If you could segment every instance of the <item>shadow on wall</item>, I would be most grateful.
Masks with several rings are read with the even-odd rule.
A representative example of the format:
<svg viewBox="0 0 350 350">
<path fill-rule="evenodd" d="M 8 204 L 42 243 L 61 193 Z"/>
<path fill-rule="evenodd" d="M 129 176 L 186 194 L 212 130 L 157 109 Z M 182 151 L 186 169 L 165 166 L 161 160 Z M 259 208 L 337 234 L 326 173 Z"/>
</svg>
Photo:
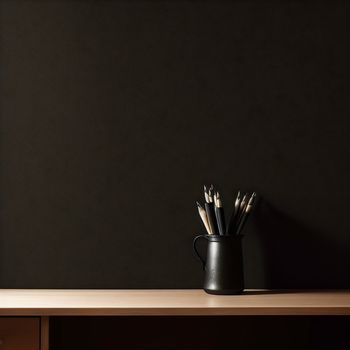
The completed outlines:
<svg viewBox="0 0 350 350">
<path fill-rule="evenodd" d="M 262 251 L 264 263 L 263 271 L 265 278 L 265 283 L 266 288 L 350 288 L 350 261 L 349 254 L 350 248 L 348 244 L 336 240 L 336 235 L 332 239 L 300 223 L 283 212 L 275 208 L 271 203 L 261 200 L 257 206 L 254 216 L 254 228 L 258 237 Z"/>
</svg>

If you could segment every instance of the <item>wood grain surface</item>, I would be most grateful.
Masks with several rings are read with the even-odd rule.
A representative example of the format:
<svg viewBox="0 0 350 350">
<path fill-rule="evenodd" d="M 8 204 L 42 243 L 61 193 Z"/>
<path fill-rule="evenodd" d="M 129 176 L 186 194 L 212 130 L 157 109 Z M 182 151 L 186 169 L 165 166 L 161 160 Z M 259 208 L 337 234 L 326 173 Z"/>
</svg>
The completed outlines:
<svg viewBox="0 0 350 350">
<path fill-rule="evenodd" d="M 312 291 L 292 290 L 246 290 L 242 295 L 224 296 L 210 295 L 201 290 L 14 290 L 0 290 L 0 315 L 33 315 L 41 316 L 70 315 L 92 316 L 105 315 L 236 315 L 350 315 L 350 290 L 316 290 Z"/>
</svg>

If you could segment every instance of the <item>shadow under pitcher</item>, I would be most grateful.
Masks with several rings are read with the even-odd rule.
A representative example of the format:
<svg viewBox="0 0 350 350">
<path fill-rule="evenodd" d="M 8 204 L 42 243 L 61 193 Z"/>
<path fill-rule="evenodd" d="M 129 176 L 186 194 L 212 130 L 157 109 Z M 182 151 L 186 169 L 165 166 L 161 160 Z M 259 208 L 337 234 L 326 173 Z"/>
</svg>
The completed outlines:
<svg viewBox="0 0 350 350">
<path fill-rule="evenodd" d="M 243 264 L 242 253 L 242 246 L 241 242 L 242 236 L 232 235 L 199 235 L 194 238 L 193 243 L 194 252 L 201 262 L 204 270 L 204 284 L 203 289 L 210 294 L 217 294 L 226 295 L 241 294 L 244 288 Z M 197 248 L 197 242 L 201 239 L 207 240 L 207 252 L 206 257 L 202 257 Z"/>
</svg>

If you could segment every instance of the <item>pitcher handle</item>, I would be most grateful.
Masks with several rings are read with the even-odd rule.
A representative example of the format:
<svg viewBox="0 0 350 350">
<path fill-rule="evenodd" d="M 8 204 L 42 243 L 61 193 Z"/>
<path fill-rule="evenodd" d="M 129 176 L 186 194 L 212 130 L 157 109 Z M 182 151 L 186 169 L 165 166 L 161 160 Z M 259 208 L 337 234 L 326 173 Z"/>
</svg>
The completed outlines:
<svg viewBox="0 0 350 350">
<path fill-rule="evenodd" d="M 197 241 L 201 238 L 203 238 L 207 240 L 207 237 L 204 235 L 199 235 L 195 237 L 193 241 L 193 249 L 196 255 L 202 264 L 203 271 L 204 270 L 206 265 L 206 261 L 199 253 L 197 249 Z"/>
</svg>

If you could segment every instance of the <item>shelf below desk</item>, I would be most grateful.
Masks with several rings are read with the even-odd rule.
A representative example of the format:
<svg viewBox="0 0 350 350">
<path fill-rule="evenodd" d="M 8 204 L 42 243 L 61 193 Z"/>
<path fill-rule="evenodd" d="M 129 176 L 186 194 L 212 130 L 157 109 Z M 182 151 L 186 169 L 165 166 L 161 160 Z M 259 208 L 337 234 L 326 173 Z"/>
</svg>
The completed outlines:
<svg viewBox="0 0 350 350">
<path fill-rule="evenodd" d="M 0 316 L 131 316 L 154 315 L 170 316 L 181 315 L 187 316 L 204 315 L 258 315 L 350 315 L 350 290 L 246 290 L 242 295 L 230 296 L 220 296 L 210 295 L 201 290 L 120 290 L 35 290 L 1 289 L 0 294 Z"/>
</svg>

